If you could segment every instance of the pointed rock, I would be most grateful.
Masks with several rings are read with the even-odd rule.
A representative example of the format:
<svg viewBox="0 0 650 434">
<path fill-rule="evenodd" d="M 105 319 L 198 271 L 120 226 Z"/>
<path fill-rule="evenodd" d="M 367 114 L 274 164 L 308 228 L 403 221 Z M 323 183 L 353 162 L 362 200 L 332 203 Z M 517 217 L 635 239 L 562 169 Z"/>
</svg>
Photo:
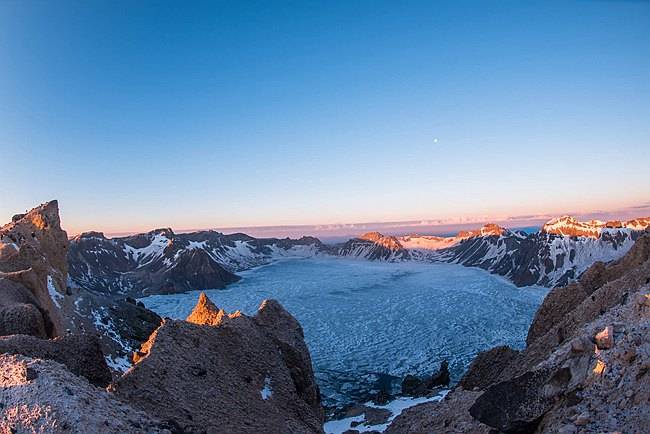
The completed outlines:
<svg viewBox="0 0 650 434">
<path fill-rule="evenodd" d="M 196 324 L 203 325 L 213 325 L 213 326 L 221 324 L 227 316 L 224 310 L 219 308 L 208 298 L 204 292 L 201 291 L 197 304 L 187 318 L 186 321 Z"/>
</svg>

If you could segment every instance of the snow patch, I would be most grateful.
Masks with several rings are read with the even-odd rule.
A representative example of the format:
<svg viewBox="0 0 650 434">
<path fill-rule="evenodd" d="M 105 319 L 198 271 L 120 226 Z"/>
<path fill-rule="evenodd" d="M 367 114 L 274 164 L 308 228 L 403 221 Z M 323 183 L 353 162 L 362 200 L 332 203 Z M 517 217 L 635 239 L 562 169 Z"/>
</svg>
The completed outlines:
<svg viewBox="0 0 650 434">
<path fill-rule="evenodd" d="M 58 301 L 59 299 L 63 299 L 65 297 L 59 293 L 56 289 L 53 279 L 49 274 L 47 277 L 47 286 L 49 294 L 53 302 L 56 306 L 56 307 L 60 309 L 61 307 Z"/>
<path fill-rule="evenodd" d="M 272 394 L 271 379 L 268 375 L 267 377 L 265 377 L 263 389 L 260 391 L 262 399 L 266 401 L 272 397 Z"/>
<path fill-rule="evenodd" d="M 379 409 L 384 409 L 389 411 L 391 415 L 385 423 L 376 425 L 359 424 L 353 427 L 352 422 L 358 423 L 365 421 L 365 413 L 357 416 L 336 420 L 330 421 L 324 424 L 324 429 L 327 434 L 341 434 L 350 429 L 354 429 L 362 433 L 372 431 L 383 432 L 387 429 L 391 422 L 405 410 L 416 405 L 428 402 L 437 402 L 443 399 L 449 391 L 444 391 L 432 397 L 422 397 L 418 398 L 402 397 L 398 398 L 383 405 L 377 405 L 371 402 L 363 404 L 367 407 Z"/>
<path fill-rule="evenodd" d="M 116 371 L 122 372 L 126 372 L 131 366 L 131 362 L 125 356 L 119 357 L 115 357 L 115 359 L 110 355 L 106 355 L 105 358 L 107 365 L 112 369 Z"/>
</svg>

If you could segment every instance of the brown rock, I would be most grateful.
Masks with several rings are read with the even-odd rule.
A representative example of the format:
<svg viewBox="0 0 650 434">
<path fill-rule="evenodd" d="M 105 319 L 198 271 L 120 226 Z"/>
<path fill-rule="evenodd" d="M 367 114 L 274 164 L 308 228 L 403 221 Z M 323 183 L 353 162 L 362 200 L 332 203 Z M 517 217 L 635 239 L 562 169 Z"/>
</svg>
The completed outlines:
<svg viewBox="0 0 650 434">
<path fill-rule="evenodd" d="M 611 349 L 614 345 L 614 332 L 612 326 L 607 326 L 607 327 L 595 335 L 595 342 L 598 348 L 602 350 L 603 349 Z"/>
<path fill-rule="evenodd" d="M 14 322 L 22 320 L 17 315 L 13 316 L 14 324 L 10 327 L 26 330 L 31 334 L 43 336 L 42 329 L 47 337 L 61 336 L 65 329 L 63 318 L 61 314 L 61 302 L 65 297 L 65 284 L 67 276 L 66 252 L 68 247 L 67 233 L 60 228 L 57 201 L 52 201 L 37 207 L 0 228 L 0 243 L 3 247 L 3 252 L 0 256 L 0 289 L 6 288 L 9 281 L 16 283 L 9 291 L 0 291 L 0 310 L 15 304 L 29 304 L 35 306 L 42 316 L 41 320 L 36 319 L 37 326 L 24 325 L 20 326 Z M 25 322 L 35 320 L 33 308 L 24 319 Z M 14 253 L 6 254 L 7 244 Z M 58 299 L 53 301 L 52 296 Z"/>
<path fill-rule="evenodd" d="M 232 315 L 215 326 L 180 321 L 166 320 L 140 349 L 141 356 L 136 364 L 110 387 L 117 395 L 134 406 L 174 425 L 187 432 L 286 433 L 322 433 L 322 412 L 309 357 L 299 324 L 275 301 L 263 302 L 257 316 Z M 203 306 L 210 306 L 206 297 L 201 300 Z M 205 320 L 210 322 L 213 318 L 206 314 Z"/>
</svg>

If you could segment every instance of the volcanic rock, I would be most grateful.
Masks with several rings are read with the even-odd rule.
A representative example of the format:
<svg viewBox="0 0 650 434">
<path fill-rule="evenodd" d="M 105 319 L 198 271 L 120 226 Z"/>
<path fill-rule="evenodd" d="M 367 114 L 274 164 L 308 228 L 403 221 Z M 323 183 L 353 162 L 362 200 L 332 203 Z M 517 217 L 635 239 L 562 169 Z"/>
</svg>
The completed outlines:
<svg viewBox="0 0 650 434">
<path fill-rule="evenodd" d="M 77 376 L 67 370 L 63 365 L 51 360 L 39 360 L 17 355 L 1 354 L 0 360 L 0 433 L 100 433 L 104 434 L 117 433 L 135 433 L 139 434 L 170 433 L 169 426 L 161 423 L 129 405 L 114 398 L 111 394 L 90 384 L 85 378 Z"/>
<path fill-rule="evenodd" d="M 321 433 L 323 415 L 309 357 L 299 324 L 276 301 L 263 302 L 256 316 L 233 315 L 215 325 L 194 323 L 183 321 L 165 320 L 142 347 L 136 364 L 112 385 L 112 390 L 122 399 L 158 418 L 168 421 L 186 432 L 291 433 Z M 196 310 L 214 310 L 207 297 L 202 297 L 201 304 Z M 209 314 L 203 317 L 208 323 L 213 320 Z"/>
</svg>

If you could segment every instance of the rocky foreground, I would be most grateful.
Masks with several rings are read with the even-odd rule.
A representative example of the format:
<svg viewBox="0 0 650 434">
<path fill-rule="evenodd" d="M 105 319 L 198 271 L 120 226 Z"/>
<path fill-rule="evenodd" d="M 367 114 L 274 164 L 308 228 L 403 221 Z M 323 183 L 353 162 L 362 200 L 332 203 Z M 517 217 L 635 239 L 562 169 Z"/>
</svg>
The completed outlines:
<svg viewBox="0 0 650 434">
<path fill-rule="evenodd" d="M 60 226 L 57 202 L 50 202 L 22 215 L 15 216 L 10 224 L 0 227 L 0 413 L 0 432 L 15 433 L 206 433 L 322 433 L 323 415 L 319 391 L 315 382 L 310 358 L 299 323 L 274 300 L 264 300 L 256 316 L 249 317 L 238 312 L 230 314 L 220 310 L 203 295 L 187 321 L 162 320 L 131 299 L 111 297 L 67 285 L 67 236 Z M 133 365 L 123 376 L 108 368 L 115 360 L 111 354 L 117 341 L 124 353 L 133 348 Z"/>
</svg>

